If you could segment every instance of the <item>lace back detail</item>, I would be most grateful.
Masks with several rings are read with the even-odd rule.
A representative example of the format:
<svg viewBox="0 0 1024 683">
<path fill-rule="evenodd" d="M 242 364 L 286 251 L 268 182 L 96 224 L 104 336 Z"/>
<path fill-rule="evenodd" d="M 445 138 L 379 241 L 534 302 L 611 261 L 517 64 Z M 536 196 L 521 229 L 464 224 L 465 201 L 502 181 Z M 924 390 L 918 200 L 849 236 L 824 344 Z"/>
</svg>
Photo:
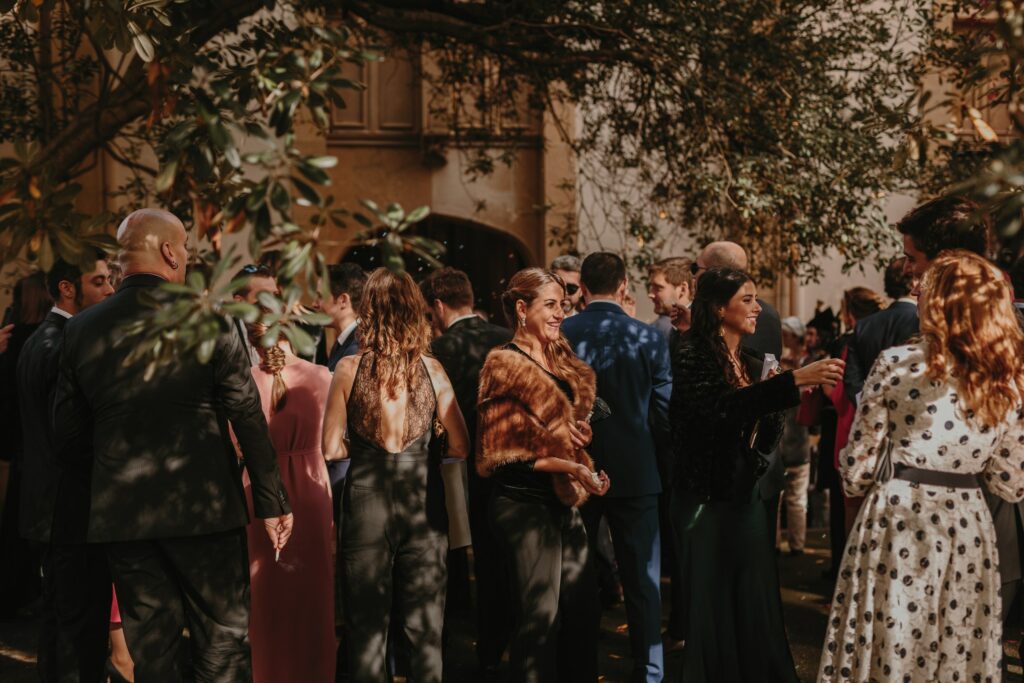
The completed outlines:
<svg viewBox="0 0 1024 683">
<path fill-rule="evenodd" d="M 348 402 L 349 428 L 363 439 L 386 451 L 384 433 L 382 402 L 382 386 L 377 377 L 376 367 L 379 361 L 372 352 L 367 352 L 361 357 Z M 407 387 L 405 422 L 403 430 L 403 447 L 400 452 L 406 450 L 433 428 L 433 420 L 436 409 L 436 400 L 432 383 L 423 360 L 418 359 L 411 383 Z"/>
</svg>

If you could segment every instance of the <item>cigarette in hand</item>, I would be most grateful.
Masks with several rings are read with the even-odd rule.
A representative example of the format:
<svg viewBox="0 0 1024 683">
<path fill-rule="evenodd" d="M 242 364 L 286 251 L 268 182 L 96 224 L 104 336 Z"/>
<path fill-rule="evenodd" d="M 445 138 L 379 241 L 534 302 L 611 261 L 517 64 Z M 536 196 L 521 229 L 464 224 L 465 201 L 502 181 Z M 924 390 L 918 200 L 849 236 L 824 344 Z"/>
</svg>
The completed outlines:
<svg viewBox="0 0 1024 683">
<path fill-rule="evenodd" d="M 280 549 L 276 549 L 275 552 L 275 563 L 279 562 L 280 554 Z"/>
</svg>

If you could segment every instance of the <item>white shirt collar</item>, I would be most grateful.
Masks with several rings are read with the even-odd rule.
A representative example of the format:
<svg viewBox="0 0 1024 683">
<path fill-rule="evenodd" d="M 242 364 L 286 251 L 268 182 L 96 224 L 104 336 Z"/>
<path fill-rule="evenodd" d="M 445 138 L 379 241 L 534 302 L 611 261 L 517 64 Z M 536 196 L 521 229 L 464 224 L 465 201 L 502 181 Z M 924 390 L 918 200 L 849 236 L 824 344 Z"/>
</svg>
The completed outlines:
<svg viewBox="0 0 1024 683">
<path fill-rule="evenodd" d="M 897 303 L 907 303 L 917 306 L 917 300 L 912 297 L 902 297 L 897 300 Z"/>
<path fill-rule="evenodd" d="M 339 334 L 336 343 L 337 345 L 342 346 L 346 343 L 348 339 L 355 330 L 359 322 L 358 318 L 347 325 Z"/>
<path fill-rule="evenodd" d="M 72 314 L 66 311 L 55 305 L 50 309 L 52 312 L 62 316 L 67 319 L 73 318 Z"/>
<path fill-rule="evenodd" d="M 455 324 L 461 321 L 477 317 L 475 313 L 470 313 L 458 317 L 453 320 L 447 325 L 446 329 L 451 328 Z"/>
</svg>

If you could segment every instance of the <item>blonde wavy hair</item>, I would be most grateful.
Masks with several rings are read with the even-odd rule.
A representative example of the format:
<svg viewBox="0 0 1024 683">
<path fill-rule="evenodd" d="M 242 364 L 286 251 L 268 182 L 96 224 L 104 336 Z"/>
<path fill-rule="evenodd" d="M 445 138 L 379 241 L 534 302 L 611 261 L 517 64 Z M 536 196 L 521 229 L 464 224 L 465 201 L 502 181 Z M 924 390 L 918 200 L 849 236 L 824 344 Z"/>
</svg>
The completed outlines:
<svg viewBox="0 0 1024 683">
<path fill-rule="evenodd" d="M 371 365 L 371 374 L 380 384 L 390 399 L 395 399 L 402 384 L 408 385 L 413 380 L 418 361 L 428 353 L 431 332 L 427 319 L 426 305 L 418 287 L 408 273 L 396 274 L 384 268 L 378 268 L 371 273 L 365 283 L 359 309 L 360 321 L 358 336 L 361 349 L 373 353 L 376 361 Z"/>
<path fill-rule="evenodd" d="M 924 274 L 921 285 L 920 327 L 921 337 L 925 342 L 928 373 L 931 378 L 940 381 L 955 376 L 967 416 L 981 426 L 994 427 L 1005 419 L 1010 411 L 1018 408 L 1024 394 L 1024 335 L 1013 305 L 1013 294 L 1009 283 L 998 269 L 983 258 L 965 250 L 942 251 Z"/>
<path fill-rule="evenodd" d="M 501 300 L 504 314 L 511 328 L 515 331 L 519 326 L 516 311 L 516 302 L 522 300 L 528 308 L 538 296 L 541 288 L 554 282 L 562 289 L 562 299 L 566 297 L 564 279 L 551 271 L 536 267 L 531 267 L 519 271 L 510 279 L 507 289 L 502 295 Z M 583 382 L 582 373 L 573 361 L 578 359 L 575 353 L 561 333 L 558 338 L 544 347 L 544 355 L 554 374 L 574 386 L 580 386 Z"/>
</svg>

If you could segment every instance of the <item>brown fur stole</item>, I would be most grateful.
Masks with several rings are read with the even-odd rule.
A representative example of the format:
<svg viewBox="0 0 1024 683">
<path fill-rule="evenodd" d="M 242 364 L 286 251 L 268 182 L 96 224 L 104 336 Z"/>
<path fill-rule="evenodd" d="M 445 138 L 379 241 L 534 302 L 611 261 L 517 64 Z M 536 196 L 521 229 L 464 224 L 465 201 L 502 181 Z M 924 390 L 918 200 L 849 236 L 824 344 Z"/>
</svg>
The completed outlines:
<svg viewBox="0 0 1024 683">
<path fill-rule="evenodd" d="M 557 458 L 593 467 L 593 463 L 586 451 L 572 446 L 568 425 L 586 419 L 592 408 L 596 392 L 596 376 L 589 366 L 575 358 L 572 362 L 583 378 L 582 382 L 570 383 L 574 397 L 572 405 L 553 379 L 532 359 L 514 350 L 496 349 L 489 354 L 481 372 L 478 405 L 477 451 L 476 466 L 481 477 L 490 476 L 497 467 L 509 463 L 547 458 Z M 588 493 L 575 479 L 565 474 L 552 474 L 555 493 L 566 506 L 578 506 L 587 499 Z"/>
</svg>

